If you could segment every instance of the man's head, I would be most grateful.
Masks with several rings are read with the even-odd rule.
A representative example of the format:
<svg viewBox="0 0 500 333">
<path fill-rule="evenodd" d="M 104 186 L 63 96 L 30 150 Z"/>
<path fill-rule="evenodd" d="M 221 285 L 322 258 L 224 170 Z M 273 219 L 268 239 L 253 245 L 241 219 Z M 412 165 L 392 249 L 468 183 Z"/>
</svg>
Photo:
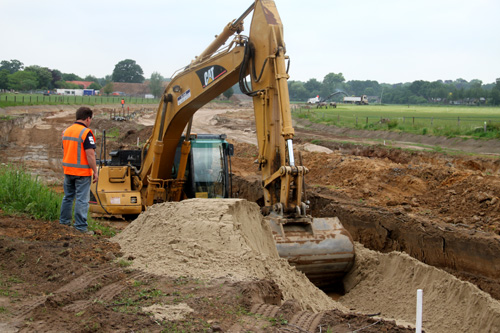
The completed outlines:
<svg viewBox="0 0 500 333">
<path fill-rule="evenodd" d="M 91 119 L 93 115 L 93 111 L 90 108 L 86 107 L 80 107 L 76 112 L 76 120 L 85 120 L 90 117 Z"/>
</svg>

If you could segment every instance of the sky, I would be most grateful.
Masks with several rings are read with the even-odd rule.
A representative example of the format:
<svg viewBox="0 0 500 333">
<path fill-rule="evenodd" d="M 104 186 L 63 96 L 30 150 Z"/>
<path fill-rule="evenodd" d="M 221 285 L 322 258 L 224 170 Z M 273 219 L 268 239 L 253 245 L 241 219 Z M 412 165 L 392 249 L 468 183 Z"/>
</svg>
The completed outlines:
<svg viewBox="0 0 500 333">
<path fill-rule="evenodd" d="M 322 81 L 327 73 L 342 73 L 346 80 L 374 80 L 383 83 L 464 79 L 468 81 L 477 79 L 490 84 L 500 77 L 500 0 L 302 0 L 274 0 L 283 24 L 287 54 L 290 58 L 290 80 L 307 81 L 312 78 Z M 143 70 L 146 79 L 155 71 L 167 78 L 186 65 L 206 48 L 228 23 L 239 16 L 252 4 L 252 0 L 141 0 L 53 0 L 49 1 L 27 0 L 0 0 L 0 60 L 20 60 L 25 66 L 36 65 L 82 76 L 92 75 L 98 78 L 111 75 L 116 64 L 124 59 L 133 59 Z M 251 20 L 248 16 L 243 34 L 248 34 Z"/>
</svg>

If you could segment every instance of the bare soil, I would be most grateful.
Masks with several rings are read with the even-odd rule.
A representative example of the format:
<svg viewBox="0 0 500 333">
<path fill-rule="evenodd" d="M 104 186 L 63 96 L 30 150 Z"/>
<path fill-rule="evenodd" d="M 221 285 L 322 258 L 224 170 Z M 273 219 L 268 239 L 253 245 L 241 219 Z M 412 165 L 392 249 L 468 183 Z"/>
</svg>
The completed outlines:
<svg viewBox="0 0 500 333">
<path fill-rule="evenodd" d="M 372 306 L 383 310 L 370 313 L 356 306 L 349 312 L 334 310 L 311 312 L 296 300 L 290 299 L 275 281 L 268 279 L 238 281 L 216 278 L 195 279 L 184 276 L 159 275 L 127 265 L 136 259 L 125 256 L 120 246 L 101 235 L 89 236 L 78 234 L 70 228 L 59 226 L 56 221 L 38 221 L 17 217 L 1 216 L 0 221 L 0 331 L 7 331 L 205 331 L 319 331 L 328 329 L 343 332 L 364 328 L 364 332 L 407 331 L 393 322 L 367 315 L 386 311 L 381 299 Z M 387 134 L 372 132 L 352 133 L 302 121 L 295 123 L 297 157 L 310 171 L 306 178 L 312 216 L 338 216 L 355 239 L 369 249 L 383 253 L 401 251 L 421 262 L 449 273 L 464 283 L 470 283 L 495 300 L 500 300 L 500 175 L 499 142 L 456 141 L 448 139 L 399 135 L 382 141 Z M 0 123 L 0 163 L 21 163 L 59 190 L 62 180 L 60 138 L 61 131 L 73 121 L 75 108 L 66 106 L 33 109 L 9 108 L 1 113 L 12 116 L 11 120 Z M 243 105 L 229 104 L 223 108 L 211 105 L 197 112 L 193 131 L 227 133 L 237 152 L 232 161 L 234 180 L 233 188 L 239 197 L 258 203 L 262 200 L 257 166 L 253 163 L 257 156 L 252 110 Z M 136 147 L 149 137 L 156 112 L 151 106 L 137 106 L 130 110 L 136 117 L 122 122 L 110 120 L 110 108 L 97 106 L 92 128 L 96 133 L 99 147 L 103 129 L 108 133 L 108 149 Z M 433 326 L 429 331 L 444 332 L 447 328 Z M 388 309 L 383 317 L 392 317 Z M 164 304 L 159 309 L 150 306 Z M 175 313 L 181 317 L 169 317 Z"/>
</svg>

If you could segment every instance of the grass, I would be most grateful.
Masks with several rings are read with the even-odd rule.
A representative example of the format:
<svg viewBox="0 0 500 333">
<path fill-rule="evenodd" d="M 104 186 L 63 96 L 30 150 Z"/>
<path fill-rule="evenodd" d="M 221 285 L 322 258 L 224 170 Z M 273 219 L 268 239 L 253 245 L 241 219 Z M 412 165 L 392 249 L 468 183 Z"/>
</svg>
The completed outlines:
<svg viewBox="0 0 500 333">
<path fill-rule="evenodd" d="M 117 262 L 118 266 L 123 267 L 127 267 L 132 265 L 132 262 L 124 259 L 122 258 L 118 259 Z"/>
<path fill-rule="evenodd" d="M 125 106 L 128 104 L 159 104 L 159 99 L 151 99 L 134 97 L 110 96 L 81 96 L 59 95 L 44 96 L 41 94 L 19 94 L 5 93 L 0 95 L 0 107 L 16 106 L 23 105 L 61 105 L 65 104 L 70 105 L 81 105 L 83 104 L 92 106 L 98 104 L 116 104 L 117 106 L 121 106 L 120 102 L 123 97 L 126 103 Z"/>
<path fill-rule="evenodd" d="M 39 180 L 38 176 L 33 176 L 21 167 L 2 163 L 0 166 L 0 208 L 5 214 L 12 215 L 27 215 L 38 219 L 50 221 L 59 220 L 61 203 L 64 194 L 57 193 Z M 114 236 L 116 232 L 111 228 L 102 224 L 88 216 L 88 224 L 90 230 L 100 230 L 102 235 L 109 236 Z"/>
<path fill-rule="evenodd" d="M 379 130 L 427 135 L 484 139 L 500 139 L 500 107 L 446 106 L 419 106 L 397 105 L 338 105 L 337 108 L 321 109 L 308 109 L 302 108 L 294 111 L 294 117 L 307 119 L 315 123 L 320 123 L 331 126 L 371 130 Z"/>
<path fill-rule="evenodd" d="M 0 169 L 0 207 L 6 214 L 26 214 L 37 219 L 50 220 L 55 220 L 59 219 L 61 201 L 63 196 L 55 192 L 42 183 L 38 178 L 33 176 L 23 169 L 12 165 L 1 164 Z"/>
</svg>

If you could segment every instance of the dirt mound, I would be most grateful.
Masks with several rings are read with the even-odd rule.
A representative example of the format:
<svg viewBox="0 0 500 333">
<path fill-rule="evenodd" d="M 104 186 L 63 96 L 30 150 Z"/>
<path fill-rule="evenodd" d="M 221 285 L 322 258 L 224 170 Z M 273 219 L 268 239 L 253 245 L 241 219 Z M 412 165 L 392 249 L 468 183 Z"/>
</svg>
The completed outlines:
<svg viewBox="0 0 500 333">
<path fill-rule="evenodd" d="M 424 329 L 428 332 L 498 332 L 500 328 L 500 303 L 470 283 L 461 281 L 453 276 L 439 269 L 424 264 L 401 252 L 393 252 L 385 254 L 369 250 L 358 244 L 356 248 L 357 255 L 354 268 L 344 280 L 347 294 L 339 300 L 345 306 L 367 313 L 380 312 L 382 316 L 411 322 L 415 322 L 416 289 L 423 289 L 424 294 L 423 311 Z"/>
<path fill-rule="evenodd" d="M 285 299 L 296 299 L 303 308 L 315 311 L 336 308 L 340 306 L 314 286 L 304 275 L 290 266 L 286 260 L 279 258 L 269 226 L 262 218 L 259 207 L 254 203 L 239 199 L 220 200 L 208 199 L 192 199 L 176 203 L 164 203 L 153 206 L 142 214 L 121 233 L 112 239 L 119 243 L 126 256 L 133 257 L 133 267 L 155 274 L 171 276 L 185 276 L 207 280 L 222 278 L 235 281 L 266 279 L 275 281 L 282 289 Z"/>
</svg>

